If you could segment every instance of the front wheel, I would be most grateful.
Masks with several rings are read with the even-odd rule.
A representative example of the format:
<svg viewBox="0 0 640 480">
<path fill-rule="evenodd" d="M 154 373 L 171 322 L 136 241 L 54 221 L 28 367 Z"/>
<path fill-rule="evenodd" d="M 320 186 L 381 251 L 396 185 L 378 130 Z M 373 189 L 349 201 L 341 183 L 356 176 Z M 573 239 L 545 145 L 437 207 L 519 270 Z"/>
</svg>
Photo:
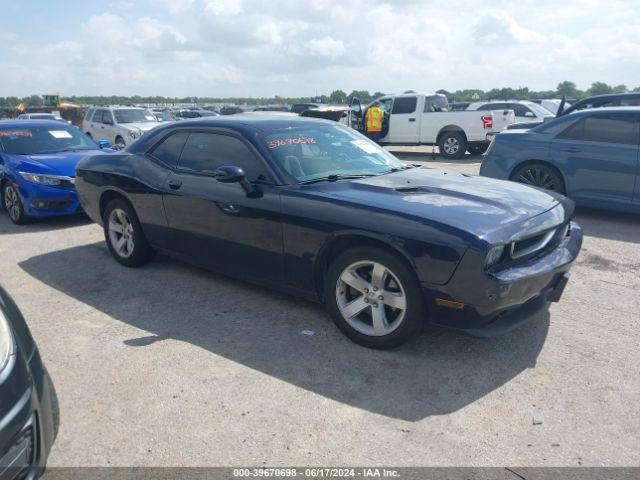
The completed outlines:
<svg viewBox="0 0 640 480">
<path fill-rule="evenodd" d="M 478 144 L 470 145 L 468 148 L 469 153 L 473 155 L 483 155 L 486 151 L 488 147 L 488 143 L 482 143 Z"/>
<path fill-rule="evenodd" d="M 119 136 L 115 138 L 115 145 L 119 151 L 125 148 L 126 146 L 126 144 L 123 138 Z"/>
<path fill-rule="evenodd" d="M 140 266 L 152 260 L 155 256 L 155 252 L 146 239 L 136 214 L 132 207 L 125 200 L 117 198 L 111 201 L 106 207 L 103 219 L 105 239 L 112 256 L 121 264 L 128 267 Z"/>
<path fill-rule="evenodd" d="M 545 189 L 565 195 L 564 183 L 559 173 L 552 168 L 542 163 L 531 163 L 518 168 L 511 177 L 511 180 L 521 183 Z"/>
<path fill-rule="evenodd" d="M 20 225 L 28 222 L 28 217 L 25 213 L 21 198 L 15 188 L 11 183 L 7 182 L 3 188 L 2 195 L 4 207 L 13 223 Z"/>
<path fill-rule="evenodd" d="M 332 262 L 326 275 L 325 294 L 326 307 L 339 329 L 354 342 L 366 347 L 378 349 L 388 349 L 396 347 L 418 334 L 424 322 L 425 310 L 421 291 L 413 271 L 398 257 L 382 249 L 374 247 L 361 247 L 347 250 Z"/>
<path fill-rule="evenodd" d="M 438 145 L 440 153 L 442 156 L 448 159 L 459 159 L 463 157 L 467 149 L 467 142 L 465 138 L 461 133 L 453 131 L 454 132 L 445 132 L 440 138 Z"/>
</svg>

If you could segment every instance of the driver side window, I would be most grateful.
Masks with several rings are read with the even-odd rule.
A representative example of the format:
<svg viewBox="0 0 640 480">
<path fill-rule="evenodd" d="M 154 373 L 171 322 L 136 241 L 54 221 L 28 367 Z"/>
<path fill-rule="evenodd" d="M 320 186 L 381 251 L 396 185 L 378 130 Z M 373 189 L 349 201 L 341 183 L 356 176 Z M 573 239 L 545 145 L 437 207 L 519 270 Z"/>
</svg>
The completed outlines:
<svg viewBox="0 0 640 480">
<path fill-rule="evenodd" d="M 213 133 L 193 132 L 189 136 L 182 150 L 178 164 L 178 169 L 197 174 L 212 174 L 218 168 L 222 166 L 236 166 L 242 168 L 248 181 L 264 181 L 270 178 L 262 161 L 240 140 L 229 135 Z"/>
</svg>

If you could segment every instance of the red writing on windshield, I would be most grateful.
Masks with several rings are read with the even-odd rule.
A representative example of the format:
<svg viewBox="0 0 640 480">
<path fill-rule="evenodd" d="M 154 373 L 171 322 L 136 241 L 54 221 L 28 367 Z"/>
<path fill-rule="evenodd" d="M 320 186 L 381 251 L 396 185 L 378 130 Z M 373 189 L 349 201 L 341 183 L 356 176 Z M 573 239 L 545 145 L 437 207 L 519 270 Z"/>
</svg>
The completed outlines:
<svg viewBox="0 0 640 480">
<path fill-rule="evenodd" d="M 297 137 L 295 138 L 281 139 L 268 141 L 266 146 L 270 149 L 273 149 L 289 145 L 302 144 L 315 144 L 316 140 L 311 137 Z"/>
<path fill-rule="evenodd" d="M 32 137 L 32 132 L 26 131 L 0 131 L 0 137 Z"/>
</svg>

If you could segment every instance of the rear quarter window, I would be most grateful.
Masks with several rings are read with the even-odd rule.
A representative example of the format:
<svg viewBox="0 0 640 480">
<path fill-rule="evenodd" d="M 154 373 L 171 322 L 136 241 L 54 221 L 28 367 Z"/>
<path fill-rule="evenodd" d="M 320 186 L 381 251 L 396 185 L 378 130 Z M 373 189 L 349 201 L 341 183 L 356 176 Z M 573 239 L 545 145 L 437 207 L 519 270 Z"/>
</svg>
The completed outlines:
<svg viewBox="0 0 640 480">
<path fill-rule="evenodd" d="M 584 118 L 576 122 L 558 135 L 558 138 L 584 141 L 621 144 L 637 145 L 639 141 L 639 136 L 638 127 L 639 123 L 635 118 L 624 116 L 599 115 Z"/>
</svg>

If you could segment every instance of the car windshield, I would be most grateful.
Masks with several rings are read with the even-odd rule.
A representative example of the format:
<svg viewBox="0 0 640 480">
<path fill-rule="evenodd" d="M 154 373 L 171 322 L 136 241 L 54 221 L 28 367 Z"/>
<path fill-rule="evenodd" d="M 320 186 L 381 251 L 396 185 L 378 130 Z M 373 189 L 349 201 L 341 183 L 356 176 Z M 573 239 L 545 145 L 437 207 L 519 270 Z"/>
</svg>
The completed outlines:
<svg viewBox="0 0 640 480">
<path fill-rule="evenodd" d="M 147 110 L 143 109 L 120 109 L 114 111 L 115 118 L 117 123 L 138 123 L 153 122 L 157 122 L 157 120 L 152 113 Z"/>
<path fill-rule="evenodd" d="M 548 116 L 555 115 L 555 114 L 542 106 L 536 103 L 532 102 L 527 102 L 525 105 L 529 108 L 536 113 L 537 116 Z"/>
<path fill-rule="evenodd" d="M 32 119 L 41 120 L 62 120 L 62 118 L 58 116 L 56 116 L 52 114 L 33 114 L 28 118 Z"/>
<path fill-rule="evenodd" d="M 76 126 L 56 125 L 17 127 L 0 127 L 0 145 L 3 151 L 10 154 L 23 154 L 28 155 L 53 153 L 65 151 L 92 150 L 100 148 L 88 136 L 84 134 Z"/>
<path fill-rule="evenodd" d="M 326 178 L 337 179 L 341 177 L 375 175 L 394 171 L 405 167 L 397 158 L 354 130 L 336 125 L 320 125 L 316 127 L 293 128 L 289 127 L 264 136 L 264 144 L 275 162 L 298 182 L 307 182 Z"/>
</svg>

